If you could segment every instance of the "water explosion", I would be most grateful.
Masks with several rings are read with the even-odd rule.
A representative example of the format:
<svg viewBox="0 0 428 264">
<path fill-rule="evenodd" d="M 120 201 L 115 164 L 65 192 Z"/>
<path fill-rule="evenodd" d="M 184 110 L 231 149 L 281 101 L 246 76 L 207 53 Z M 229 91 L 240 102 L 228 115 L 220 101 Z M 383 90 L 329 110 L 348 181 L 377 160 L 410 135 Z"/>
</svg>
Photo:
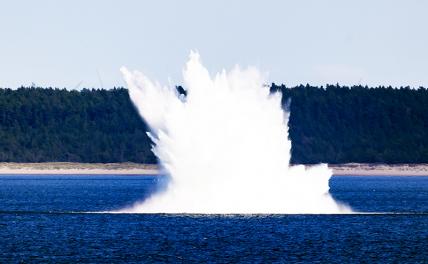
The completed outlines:
<svg viewBox="0 0 428 264">
<path fill-rule="evenodd" d="M 291 143 L 288 137 L 288 113 L 281 109 L 281 94 L 271 94 L 261 73 L 255 68 L 241 69 L 237 66 L 229 72 L 223 71 L 212 78 L 200 61 L 199 54 L 191 52 L 190 57 L 183 72 L 184 86 L 187 90 L 187 96 L 180 95 L 174 87 L 162 86 L 149 80 L 146 76 L 138 72 L 130 72 L 125 68 L 120 69 L 128 86 L 131 99 L 150 128 L 149 135 L 154 142 L 153 151 L 170 180 L 166 189 L 155 194 L 141 203 L 119 211 L 126 213 L 183 213 L 218 214 L 257 214 L 334 213 L 351 212 L 348 208 L 335 202 L 329 193 L 329 180 L 333 172 L 324 164 L 307 168 L 303 165 L 289 166 Z"/>
</svg>

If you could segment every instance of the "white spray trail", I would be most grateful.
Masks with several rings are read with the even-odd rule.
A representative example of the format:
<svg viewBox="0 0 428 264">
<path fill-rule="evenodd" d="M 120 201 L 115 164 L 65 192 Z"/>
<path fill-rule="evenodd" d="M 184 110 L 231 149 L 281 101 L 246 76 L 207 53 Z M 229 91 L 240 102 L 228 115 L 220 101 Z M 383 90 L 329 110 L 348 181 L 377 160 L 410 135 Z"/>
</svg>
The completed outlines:
<svg viewBox="0 0 428 264">
<path fill-rule="evenodd" d="M 140 72 L 129 72 L 126 68 L 121 69 L 129 89 L 129 93 L 140 114 L 150 127 L 150 135 L 154 142 L 153 150 L 165 171 L 171 178 L 166 190 L 155 194 L 143 202 L 119 211 L 127 213 L 190 213 L 213 214 L 256 214 L 333 213 L 350 212 L 350 209 L 336 203 L 328 193 L 329 189 L 328 181 L 332 173 L 325 164 L 309 168 L 302 166 L 289 166 L 291 143 L 288 139 L 288 114 L 281 109 L 281 94 L 271 94 L 262 75 L 254 68 L 242 69 L 236 67 L 228 73 L 224 71 L 211 78 L 206 68 L 200 63 L 199 54 L 191 52 L 190 57 L 183 72 L 184 86 L 187 90 L 187 97 L 179 95 L 174 87 L 164 87 L 151 81 Z"/>
</svg>

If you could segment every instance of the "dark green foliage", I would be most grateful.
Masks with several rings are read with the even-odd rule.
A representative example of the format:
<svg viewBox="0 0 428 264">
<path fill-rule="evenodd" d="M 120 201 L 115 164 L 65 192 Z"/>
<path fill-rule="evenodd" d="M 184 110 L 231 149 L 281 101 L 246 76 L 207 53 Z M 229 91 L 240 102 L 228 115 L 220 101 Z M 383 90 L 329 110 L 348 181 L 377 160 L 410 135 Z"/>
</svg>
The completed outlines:
<svg viewBox="0 0 428 264">
<path fill-rule="evenodd" d="M 156 159 L 149 148 L 151 143 L 146 134 L 147 129 L 131 103 L 126 89 L 100 90 L 92 90 L 72 91 L 49 88 L 45 89 L 33 88 L 20 88 L 16 90 L 6 89 L 0 89 L 0 161 L 29 162 L 61 161 L 84 162 L 122 162 L 126 161 L 150 163 L 155 163 Z"/>
<path fill-rule="evenodd" d="M 291 97 L 289 128 L 289 135 L 292 140 L 292 163 L 316 163 L 320 162 L 333 163 L 359 162 L 376 163 L 428 163 L 428 92 L 425 88 L 411 89 L 407 87 L 398 89 L 387 87 L 370 88 L 360 86 L 344 87 L 329 85 L 325 88 L 312 87 L 308 85 L 288 89 L 284 86 L 277 86 L 273 84 L 272 91 L 282 91 L 284 102 Z"/>
<path fill-rule="evenodd" d="M 330 86 L 324 87 L 299 86 L 291 89 L 273 84 L 271 90 L 283 92 L 283 108 L 290 108 L 289 135 L 292 141 L 292 163 L 317 163 L 321 162 L 334 163 L 356 162 L 385 163 L 428 163 L 428 90 L 422 88 L 413 90 L 408 88 L 397 89 L 381 87 L 374 89 L 359 86 L 349 87 Z M 126 89 L 69 91 L 64 89 L 31 88 L 9 89 L 0 89 L 0 161 L 27 162 L 62 161 L 85 162 L 128 162 L 155 163 L 156 159 L 151 151 L 151 142 L 146 133 L 147 127 L 138 115 L 130 100 Z M 185 96 L 184 90 L 180 87 L 176 89 Z"/>
</svg>

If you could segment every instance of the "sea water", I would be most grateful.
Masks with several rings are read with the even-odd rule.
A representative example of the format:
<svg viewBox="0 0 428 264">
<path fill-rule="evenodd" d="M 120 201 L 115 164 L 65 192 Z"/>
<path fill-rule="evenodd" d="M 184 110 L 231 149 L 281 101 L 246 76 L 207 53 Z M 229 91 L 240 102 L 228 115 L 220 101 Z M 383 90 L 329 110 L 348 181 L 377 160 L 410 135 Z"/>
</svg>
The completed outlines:
<svg viewBox="0 0 428 264">
<path fill-rule="evenodd" d="M 159 176 L 121 176 L 115 175 L 77 176 L 67 175 L 12 176 L 2 175 L 0 181 L 0 263 L 21 262 L 127 262 L 244 262 L 300 262 L 341 263 L 359 262 L 380 263 L 425 263 L 428 257 L 428 177 L 384 177 L 333 176 L 330 181 L 330 192 L 335 199 L 352 207 L 356 211 L 365 213 L 344 215 L 202 215 L 124 214 L 92 213 L 94 212 L 116 210 L 146 199 L 158 188 L 164 184 L 164 178 Z"/>
</svg>

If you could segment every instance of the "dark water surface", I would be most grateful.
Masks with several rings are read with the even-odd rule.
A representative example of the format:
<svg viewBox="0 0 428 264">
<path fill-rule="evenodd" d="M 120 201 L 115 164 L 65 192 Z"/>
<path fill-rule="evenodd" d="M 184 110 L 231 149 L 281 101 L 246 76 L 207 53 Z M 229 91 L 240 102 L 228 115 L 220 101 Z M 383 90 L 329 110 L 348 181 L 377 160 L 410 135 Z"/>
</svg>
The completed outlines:
<svg viewBox="0 0 428 264">
<path fill-rule="evenodd" d="M 72 262 L 111 263 L 128 262 L 177 262 L 191 263 L 212 262 L 232 262 L 255 263 L 259 262 L 320 263 L 428 263 L 428 177 L 333 177 L 330 183 L 331 192 L 336 199 L 348 204 L 357 211 L 382 214 L 333 215 L 256 215 L 252 216 L 232 215 L 223 216 L 185 215 L 159 215 L 89 214 L 84 212 L 105 211 L 123 208 L 150 195 L 164 181 L 159 176 L 9 176 L 3 175 L 0 179 L 0 263 L 39 262 L 65 263 Z"/>
</svg>

